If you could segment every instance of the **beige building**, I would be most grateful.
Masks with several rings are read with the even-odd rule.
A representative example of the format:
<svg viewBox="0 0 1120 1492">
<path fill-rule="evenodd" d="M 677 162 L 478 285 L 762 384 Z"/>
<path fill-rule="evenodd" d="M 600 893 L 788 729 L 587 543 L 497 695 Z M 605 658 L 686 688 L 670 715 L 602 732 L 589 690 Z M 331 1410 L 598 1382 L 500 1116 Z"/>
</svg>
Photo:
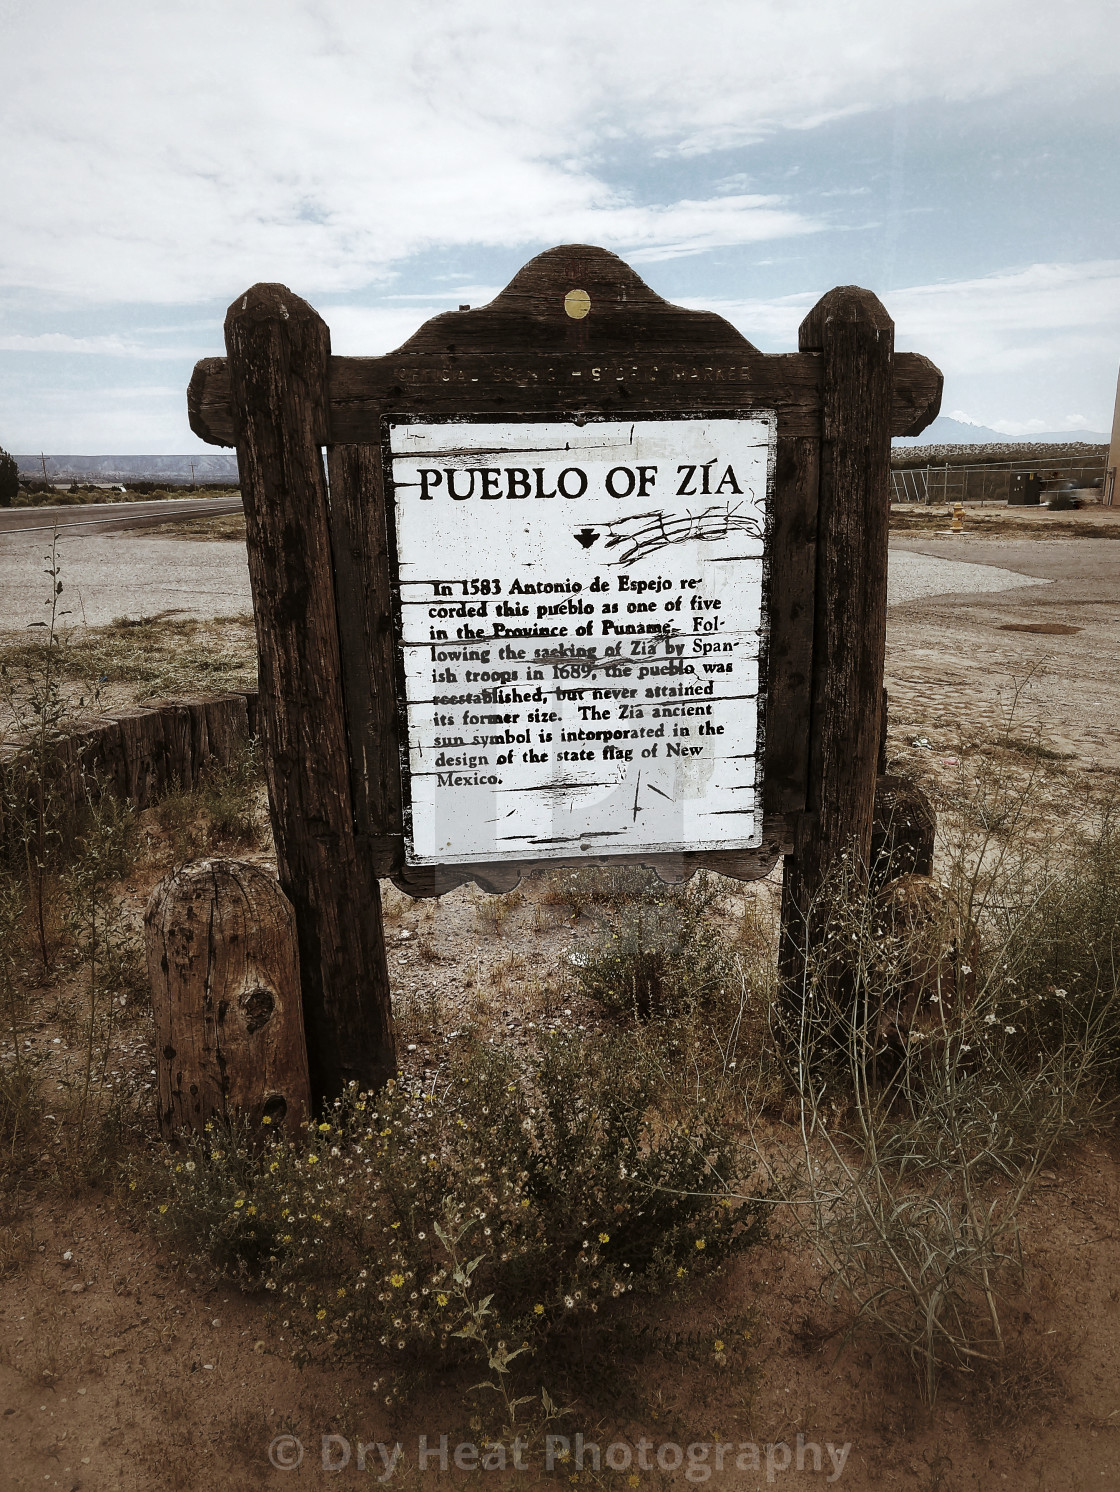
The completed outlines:
<svg viewBox="0 0 1120 1492">
<path fill-rule="evenodd" d="M 1118 492 L 1118 466 L 1120 466 L 1120 376 L 1118 376 L 1116 399 L 1104 485 L 1103 502 L 1107 505 L 1120 505 L 1120 492 Z"/>
</svg>

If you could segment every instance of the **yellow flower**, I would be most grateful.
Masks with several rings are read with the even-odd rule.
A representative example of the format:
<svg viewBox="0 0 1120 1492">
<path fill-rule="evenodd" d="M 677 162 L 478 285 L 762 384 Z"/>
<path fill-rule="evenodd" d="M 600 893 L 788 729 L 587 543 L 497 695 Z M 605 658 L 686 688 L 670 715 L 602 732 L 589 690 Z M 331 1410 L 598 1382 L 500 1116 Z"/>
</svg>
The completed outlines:
<svg viewBox="0 0 1120 1492">
<path fill-rule="evenodd" d="M 326 1317 L 326 1313 L 325 1309 L 320 1309 L 316 1314 L 316 1320 L 322 1320 Z"/>
<path fill-rule="evenodd" d="M 706 1244 L 704 1239 L 697 1239 L 695 1242 L 696 1249 L 701 1250 L 705 1249 Z"/>
<path fill-rule="evenodd" d="M 610 1235 L 604 1232 L 600 1232 L 598 1236 L 598 1240 L 600 1244 L 607 1244 L 610 1240 Z"/>
<path fill-rule="evenodd" d="M 234 1208 L 238 1209 L 242 1208 L 245 1204 L 243 1198 L 238 1198 L 234 1203 Z"/>
<path fill-rule="evenodd" d="M 628 1478 L 628 1485 L 632 1487 L 638 1487 L 640 1478 L 637 1475 L 632 1473 Z"/>
<path fill-rule="evenodd" d="M 137 1184 L 135 1180 L 129 1182 L 129 1190 L 136 1190 Z"/>
<path fill-rule="evenodd" d="M 724 1349 L 724 1344 L 722 1340 L 716 1339 L 714 1343 L 714 1350 L 721 1353 Z"/>
<path fill-rule="evenodd" d="M 341 1298 L 345 1297 L 346 1293 L 346 1289 L 343 1287 L 339 1287 L 337 1291 L 337 1297 Z"/>
<path fill-rule="evenodd" d="M 448 1303 L 448 1297 L 444 1293 L 439 1293 L 436 1298 L 437 1304 L 441 1307 L 445 1307 Z"/>
<path fill-rule="evenodd" d="M 247 1210 L 249 1215 L 255 1215 L 257 1210 L 255 1206 L 251 1204 Z"/>
<path fill-rule="evenodd" d="M 679 1266 L 677 1272 L 677 1278 L 681 1278 L 686 1275 L 687 1271 L 683 1266 Z"/>
<path fill-rule="evenodd" d="M 269 1169 L 271 1173 L 277 1172 L 279 1168 L 278 1162 L 274 1161 L 270 1165 Z"/>
<path fill-rule="evenodd" d="M 534 1314 L 539 1315 L 544 1313 L 544 1308 L 543 1304 L 537 1304 L 534 1308 Z"/>
<path fill-rule="evenodd" d="M 160 1214 L 165 1214 L 168 1209 L 168 1204 L 160 1204 L 158 1210 Z"/>
<path fill-rule="evenodd" d="M 308 1157 L 308 1164 L 313 1165 L 318 1163 L 318 1157 L 314 1154 L 310 1154 Z"/>
<path fill-rule="evenodd" d="M 404 1283 L 404 1276 L 399 1273 L 394 1273 L 390 1278 L 390 1283 L 396 1288 L 400 1288 Z"/>
<path fill-rule="evenodd" d="M 321 1123 L 318 1127 L 319 1132 L 325 1134 L 330 1133 L 331 1127 L 328 1123 Z"/>
<path fill-rule="evenodd" d="M 263 1125 L 270 1125 L 272 1121 L 270 1116 L 266 1114 L 267 1115 L 263 1115 L 261 1121 Z"/>
</svg>

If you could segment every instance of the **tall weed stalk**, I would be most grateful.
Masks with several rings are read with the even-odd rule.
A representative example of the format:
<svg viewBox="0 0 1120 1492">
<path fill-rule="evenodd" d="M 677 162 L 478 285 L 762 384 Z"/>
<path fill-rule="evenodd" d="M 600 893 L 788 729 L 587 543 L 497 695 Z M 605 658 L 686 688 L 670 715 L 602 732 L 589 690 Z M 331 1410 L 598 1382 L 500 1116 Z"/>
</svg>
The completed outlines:
<svg viewBox="0 0 1120 1492">
<path fill-rule="evenodd" d="M 945 1369 L 967 1372 L 1002 1359 L 1005 1349 L 1001 1302 L 1026 1285 L 1020 1241 L 1020 1210 L 1040 1171 L 1073 1135 L 1104 1118 L 1113 1103 L 1120 1052 L 1116 955 L 1120 938 L 1120 839 L 1110 808 L 1093 825 L 1074 824 L 1064 846 L 1026 833 L 1034 806 L 1001 782 L 995 803 L 972 784 L 971 813 L 959 815 L 948 838 L 948 892 L 924 891 L 927 918 L 909 922 L 896 916 L 898 890 L 869 896 L 841 864 L 807 921 L 818 933 L 807 949 L 799 998 L 779 1009 L 779 1039 L 799 1108 L 800 1162 L 771 1165 L 773 1186 L 786 1202 L 790 1223 L 824 1267 L 828 1297 L 846 1307 L 849 1331 L 867 1330 L 897 1345 L 915 1366 L 924 1397 L 932 1404 Z M 1013 836 L 998 833 L 996 823 L 1016 827 Z"/>
</svg>

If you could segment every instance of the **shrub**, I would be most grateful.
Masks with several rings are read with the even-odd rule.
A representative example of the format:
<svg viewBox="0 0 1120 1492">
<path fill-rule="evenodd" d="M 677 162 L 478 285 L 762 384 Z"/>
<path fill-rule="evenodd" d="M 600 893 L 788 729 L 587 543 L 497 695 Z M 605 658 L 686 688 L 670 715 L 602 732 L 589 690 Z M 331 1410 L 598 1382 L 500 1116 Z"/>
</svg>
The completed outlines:
<svg viewBox="0 0 1120 1492">
<path fill-rule="evenodd" d="M 4 449 L 0 447 L 0 507 L 10 507 L 18 494 L 20 485 L 19 480 L 18 467 L 14 457 Z"/>
<path fill-rule="evenodd" d="M 703 871 L 699 872 L 688 881 L 677 884 L 663 882 L 653 871 L 639 866 L 623 866 L 603 868 L 589 866 L 551 872 L 542 900 L 547 903 L 568 906 L 573 917 L 578 918 L 590 907 L 620 908 L 631 905 L 673 905 L 697 915 L 707 910 L 718 897 L 716 878 Z"/>
<path fill-rule="evenodd" d="M 264 836 L 262 807 L 263 769 L 255 740 L 251 740 L 227 765 L 208 764 L 193 789 L 189 791 L 174 787 L 153 807 L 152 815 L 168 838 L 171 857 L 179 862 L 238 847 L 258 845 Z"/>
<path fill-rule="evenodd" d="M 708 1005 L 725 993 L 733 974 L 731 948 L 717 930 L 703 920 L 716 895 L 710 878 L 702 875 L 681 887 L 639 881 L 627 896 L 617 930 L 604 930 L 587 952 L 577 954 L 576 982 L 582 991 L 615 1012 L 632 1012 L 641 1018 Z"/>
<path fill-rule="evenodd" d="M 988 979 L 1000 989 L 992 1004 L 1000 1025 L 1014 1025 L 1015 1049 L 1024 1055 L 1069 1044 L 1077 1035 L 1103 1026 L 1112 1076 L 1120 1070 L 1120 831 L 1115 811 L 1107 811 L 1097 831 L 1078 850 L 1075 856 L 1056 867 L 1047 862 L 1019 871 L 1008 896 L 993 899 L 987 915 L 992 949 Z"/>
<path fill-rule="evenodd" d="M 460 1042 L 443 1087 L 430 1091 L 393 1083 L 377 1096 L 350 1092 L 325 1121 L 305 1134 L 261 1139 L 242 1132 L 192 1138 L 181 1154 L 166 1152 L 158 1216 L 159 1227 L 220 1274 L 276 1292 L 289 1325 L 312 1347 L 415 1354 L 454 1351 L 457 1337 L 478 1338 L 478 1310 L 493 1317 L 496 1334 L 538 1343 L 550 1332 L 630 1292 L 662 1288 L 753 1244 L 763 1233 L 763 1203 L 728 1203 L 739 1170 L 733 1139 L 695 1099 L 686 1122 L 668 1123 L 659 1102 L 659 1073 L 633 1044 L 572 1034 L 555 1034 L 523 1069 L 497 1047 L 471 1039 Z"/>
<path fill-rule="evenodd" d="M 923 1394 L 932 1403 L 945 1368 L 1000 1373 L 1007 1353 L 1004 1300 L 1022 1285 L 1018 1214 L 1040 1170 L 1070 1137 L 1104 1117 L 1115 1096 L 1120 1040 L 1117 957 L 1120 946 L 1120 843 L 1113 810 L 1105 811 L 1095 830 L 1076 843 L 1038 850 L 1024 831 L 1013 853 L 988 830 L 975 837 L 962 814 L 960 840 L 948 846 L 952 890 L 926 899 L 927 919 L 884 918 L 884 901 L 845 884 L 842 872 L 827 889 L 787 1042 L 788 1073 L 801 1102 L 803 1153 L 797 1171 L 777 1167 L 771 1179 L 790 1207 L 786 1214 L 831 1275 L 831 1291 L 848 1305 L 852 1329 L 869 1329 L 904 1350 L 917 1370 Z M 983 803 L 986 815 L 1020 823 L 1024 804 L 1008 793 Z"/>
</svg>

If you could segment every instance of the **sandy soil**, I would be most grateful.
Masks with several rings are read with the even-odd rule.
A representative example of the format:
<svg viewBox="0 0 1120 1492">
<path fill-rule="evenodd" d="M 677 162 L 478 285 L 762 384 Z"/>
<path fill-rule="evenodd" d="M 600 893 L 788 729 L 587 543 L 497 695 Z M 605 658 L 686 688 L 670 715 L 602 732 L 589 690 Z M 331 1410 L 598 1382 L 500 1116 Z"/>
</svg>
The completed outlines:
<svg viewBox="0 0 1120 1492">
<path fill-rule="evenodd" d="M 777 1463 L 798 1441 L 849 1448 L 839 1486 L 939 1492 L 1008 1488 L 1061 1492 L 1120 1487 L 1120 1293 L 1117 1269 L 1120 1222 L 1120 1140 L 1111 1133 L 1081 1144 L 1048 1171 L 1022 1217 L 1028 1288 L 1004 1316 L 1012 1366 L 997 1385 L 979 1378 L 946 1381 L 932 1415 L 922 1406 L 907 1366 L 866 1339 L 844 1343 L 849 1320 L 828 1300 L 827 1283 L 810 1258 L 778 1244 L 759 1249 L 680 1299 L 634 1304 L 637 1322 L 680 1344 L 598 1367 L 597 1389 L 554 1431 L 606 1444 L 720 1442 L 760 1446 L 761 1472 L 712 1474 L 712 1487 L 766 1488 L 766 1446 Z M 448 1434 L 451 1446 L 480 1438 L 456 1389 L 430 1385 L 390 1411 L 377 1388 L 385 1365 L 295 1368 L 282 1324 L 263 1298 L 208 1284 L 155 1241 L 121 1198 L 93 1193 L 74 1200 L 31 1201 L 20 1258 L 0 1294 L 0 1438 L 5 1450 L 4 1488 L 54 1487 L 95 1492 L 225 1492 L 370 1483 L 352 1463 L 341 1472 L 322 1470 L 322 1436 L 404 1447 L 390 1485 L 412 1488 L 464 1485 L 465 1474 L 417 1470 L 418 1436 Z M 500 1039 L 522 1044 L 535 1024 L 596 1024 L 596 1012 L 538 978 L 592 931 L 587 920 L 573 930 L 531 880 L 494 936 L 490 901 L 463 887 L 433 906 L 388 895 L 390 962 L 407 1063 L 416 1069 L 439 1066 L 441 1046 L 468 1010 L 487 1019 Z M 546 1476 L 539 1440 L 526 1473 L 485 1476 L 483 1486 L 568 1486 L 569 1467 Z M 306 1453 L 298 1470 L 271 1467 L 268 1449 L 279 1436 L 296 1436 Z M 830 1462 L 820 1474 L 774 1466 L 772 1486 L 825 1486 Z M 148 1068 L 144 1028 L 133 1027 L 129 1062 L 139 1082 Z M 444 1013 L 441 1035 L 424 1026 L 423 1007 L 436 996 Z M 638 1484 L 654 1488 L 687 1484 L 653 1468 Z M 579 1479 L 579 1484 L 622 1488 L 633 1484 L 622 1476 Z M 776 1118 L 760 1135 L 762 1143 L 790 1143 Z M 715 1341 L 735 1341 L 735 1359 L 720 1364 Z M 45 1022 L 35 1039 L 48 1044 L 53 1027 Z"/>
<path fill-rule="evenodd" d="M 1113 774 L 1120 768 L 1120 558 L 1108 539 L 1039 542 L 1011 539 L 916 539 L 897 537 L 893 547 L 912 553 L 998 567 L 1051 583 L 984 594 L 950 594 L 898 604 L 889 610 L 887 676 L 891 721 L 900 735 L 899 749 L 929 726 L 931 744 L 953 749 L 985 733 L 1037 740 L 1087 772 Z"/>
</svg>

